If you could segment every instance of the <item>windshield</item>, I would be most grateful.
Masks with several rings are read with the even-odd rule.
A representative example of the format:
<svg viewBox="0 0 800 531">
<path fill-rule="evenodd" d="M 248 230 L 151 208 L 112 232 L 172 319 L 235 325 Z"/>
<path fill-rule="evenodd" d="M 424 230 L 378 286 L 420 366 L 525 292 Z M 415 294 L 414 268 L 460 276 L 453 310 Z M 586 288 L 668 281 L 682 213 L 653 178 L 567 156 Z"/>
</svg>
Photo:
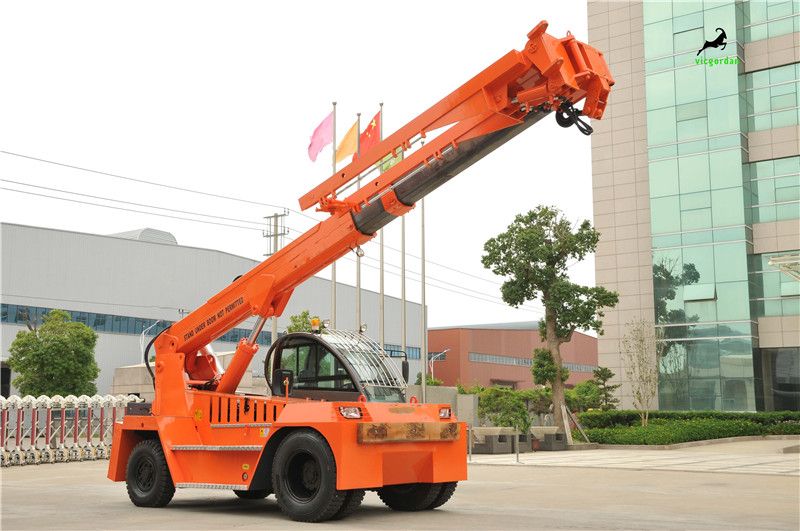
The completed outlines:
<svg viewBox="0 0 800 531">
<path fill-rule="evenodd" d="M 405 394 L 403 389 L 395 387 L 389 387 L 365 385 L 365 391 L 367 395 L 368 401 L 378 402 L 405 403 Z"/>
<path fill-rule="evenodd" d="M 339 350 L 353 368 L 368 394 L 369 399 L 375 401 L 403 401 L 403 391 L 406 385 L 395 363 L 380 347 L 377 343 L 364 335 L 345 331 L 326 330 L 323 334 L 323 339 Z"/>
</svg>

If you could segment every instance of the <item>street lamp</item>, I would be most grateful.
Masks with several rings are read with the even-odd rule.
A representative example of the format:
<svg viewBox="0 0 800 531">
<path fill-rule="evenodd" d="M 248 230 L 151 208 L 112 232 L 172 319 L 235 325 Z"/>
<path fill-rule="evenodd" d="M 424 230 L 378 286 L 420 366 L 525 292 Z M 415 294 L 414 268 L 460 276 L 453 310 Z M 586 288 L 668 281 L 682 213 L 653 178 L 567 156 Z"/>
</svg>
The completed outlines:
<svg viewBox="0 0 800 531">
<path fill-rule="evenodd" d="M 437 358 L 443 356 L 449 351 L 450 351 L 450 348 L 447 348 L 442 351 L 433 355 L 434 356 L 429 356 L 429 363 L 431 379 L 434 379 L 433 363 Z"/>
</svg>

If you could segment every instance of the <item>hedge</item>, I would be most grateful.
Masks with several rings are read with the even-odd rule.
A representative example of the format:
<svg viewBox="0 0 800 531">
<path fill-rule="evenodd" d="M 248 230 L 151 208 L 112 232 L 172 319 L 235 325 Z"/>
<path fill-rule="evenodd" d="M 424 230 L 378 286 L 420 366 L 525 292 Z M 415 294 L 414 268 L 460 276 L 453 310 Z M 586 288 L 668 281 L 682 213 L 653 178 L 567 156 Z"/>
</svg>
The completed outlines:
<svg viewBox="0 0 800 531">
<path fill-rule="evenodd" d="M 649 418 L 651 422 L 656 419 L 677 420 L 712 419 L 719 420 L 746 420 L 761 425 L 772 425 L 784 423 L 800 423 L 800 412 L 794 411 L 762 412 L 746 412 L 700 411 L 650 411 Z M 608 411 L 590 411 L 577 414 L 583 428 L 608 428 L 618 426 L 633 426 L 641 424 L 639 414 L 636 410 L 612 410 Z"/>
<path fill-rule="evenodd" d="M 742 418 L 730 419 L 695 418 L 686 420 L 682 419 L 654 419 L 646 428 L 639 425 L 631 426 L 620 426 L 600 428 L 590 428 L 585 430 L 590 441 L 603 444 L 658 445 L 662 445 L 693 441 L 752 435 L 795 434 L 800 434 L 800 422 L 786 421 L 773 424 L 759 423 L 749 419 Z"/>
</svg>

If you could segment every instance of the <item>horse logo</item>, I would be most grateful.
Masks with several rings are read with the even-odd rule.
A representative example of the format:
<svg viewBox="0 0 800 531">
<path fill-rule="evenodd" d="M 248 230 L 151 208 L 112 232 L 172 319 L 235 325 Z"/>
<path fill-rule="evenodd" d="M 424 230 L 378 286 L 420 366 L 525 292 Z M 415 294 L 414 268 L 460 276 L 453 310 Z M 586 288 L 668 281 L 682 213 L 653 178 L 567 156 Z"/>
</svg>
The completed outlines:
<svg viewBox="0 0 800 531">
<path fill-rule="evenodd" d="M 701 52 L 702 52 L 708 48 L 719 48 L 720 46 L 723 51 L 727 45 L 726 41 L 727 37 L 726 33 L 724 29 L 718 27 L 716 30 L 720 34 L 712 41 L 705 41 L 703 47 L 698 51 L 697 55 L 699 56 Z"/>
</svg>

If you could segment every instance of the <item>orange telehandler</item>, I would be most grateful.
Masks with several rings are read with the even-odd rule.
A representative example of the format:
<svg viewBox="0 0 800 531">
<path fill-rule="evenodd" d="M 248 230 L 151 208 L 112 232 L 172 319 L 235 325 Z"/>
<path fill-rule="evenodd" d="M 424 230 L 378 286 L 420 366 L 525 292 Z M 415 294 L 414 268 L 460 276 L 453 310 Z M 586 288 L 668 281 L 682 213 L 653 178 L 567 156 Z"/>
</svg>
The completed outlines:
<svg viewBox="0 0 800 531">
<path fill-rule="evenodd" d="M 155 346 L 154 383 L 156 396 L 151 404 L 136 404 L 115 427 L 108 476 L 113 481 L 126 481 L 129 497 L 136 506 L 157 507 L 167 505 L 178 487 L 229 489 L 242 498 L 263 498 L 274 492 L 280 509 L 292 519 L 311 522 L 342 518 L 359 506 L 366 490 L 374 490 L 391 509 L 408 511 L 432 509 L 444 504 L 467 474 L 465 426 L 457 422 L 448 405 L 405 402 L 403 377 L 379 346 L 361 334 L 332 331 L 319 334 L 288 334 L 272 344 L 264 367 L 271 395 L 236 394 L 239 383 L 259 347 L 256 340 L 268 317 L 281 315 L 294 289 L 324 267 L 373 238 L 381 227 L 412 209 L 415 202 L 553 111 L 560 126 L 576 125 L 584 135 L 593 131 L 580 116 L 601 119 L 613 81 L 602 54 L 569 34 L 560 40 L 545 33 L 548 24 L 543 20 L 528 33 L 524 49 L 508 53 L 299 199 L 302 210 L 315 206 L 330 216 L 209 299 L 207 303 L 156 335 L 147 347 Z M 251 336 L 239 342 L 229 366 L 223 371 L 209 344 L 249 317 L 257 317 Z M 404 159 L 373 179 L 369 173 L 390 155 Z M 349 185 L 359 178 L 369 182 L 354 191 Z M 584 99 L 582 111 L 573 106 Z"/>
</svg>

